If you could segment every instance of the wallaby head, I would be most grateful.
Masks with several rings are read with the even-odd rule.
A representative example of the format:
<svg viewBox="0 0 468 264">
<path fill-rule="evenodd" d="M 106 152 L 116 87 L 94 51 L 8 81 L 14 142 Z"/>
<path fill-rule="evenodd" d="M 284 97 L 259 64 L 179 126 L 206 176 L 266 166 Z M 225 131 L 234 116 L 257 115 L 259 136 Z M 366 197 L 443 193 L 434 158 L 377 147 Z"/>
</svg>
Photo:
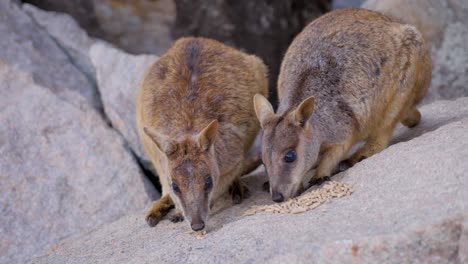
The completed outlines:
<svg viewBox="0 0 468 264">
<path fill-rule="evenodd" d="M 318 156 L 320 145 L 315 141 L 313 125 L 309 121 L 312 115 L 314 108 L 314 98 L 310 97 L 304 100 L 296 107 L 289 111 L 279 114 L 275 114 L 271 105 L 266 98 L 258 94 L 254 98 L 255 111 L 263 130 L 262 147 L 262 157 L 270 182 L 270 190 L 273 201 L 280 202 L 299 195 L 303 189 L 302 181 L 304 176 L 311 168 L 316 161 Z"/>
<path fill-rule="evenodd" d="M 159 150 L 163 153 L 167 160 L 168 181 L 171 187 L 172 196 L 181 209 L 185 217 L 190 224 L 192 229 L 196 231 L 204 229 L 205 223 L 208 219 L 212 189 L 216 184 L 220 174 L 214 148 L 214 143 L 216 138 L 218 127 L 218 121 L 214 120 L 209 124 L 198 134 L 181 139 L 171 139 L 169 135 L 162 135 L 154 129 L 145 127 L 144 131 L 154 142 Z"/>
</svg>

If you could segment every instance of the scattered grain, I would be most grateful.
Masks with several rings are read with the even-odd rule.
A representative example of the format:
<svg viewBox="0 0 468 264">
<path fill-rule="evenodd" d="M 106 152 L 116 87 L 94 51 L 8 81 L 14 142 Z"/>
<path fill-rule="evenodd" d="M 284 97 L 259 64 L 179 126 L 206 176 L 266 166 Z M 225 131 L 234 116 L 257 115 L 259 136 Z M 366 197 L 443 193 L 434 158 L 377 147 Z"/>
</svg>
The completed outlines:
<svg viewBox="0 0 468 264">
<path fill-rule="evenodd" d="M 258 212 L 281 213 L 289 213 L 295 214 L 302 213 L 315 208 L 328 201 L 333 198 L 338 198 L 346 196 L 352 194 L 353 190 L 349 185 L 335 181 L 331 181 L 326 183 L 319 188 L 305 193 L 298 197 L 294 198 L 282 203 L 278 203 L 269 205 L 259 206 L 254 206 L 247 210 L 244 214 L 244 216 L 252 215 Z"/>
</svg>

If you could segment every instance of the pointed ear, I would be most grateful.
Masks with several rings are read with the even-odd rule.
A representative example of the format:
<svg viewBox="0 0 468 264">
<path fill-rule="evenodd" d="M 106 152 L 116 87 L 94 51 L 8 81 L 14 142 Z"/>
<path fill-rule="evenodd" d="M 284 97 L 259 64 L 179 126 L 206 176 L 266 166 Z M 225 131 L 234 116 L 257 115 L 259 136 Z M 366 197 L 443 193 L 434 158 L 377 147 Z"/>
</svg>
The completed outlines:
<svg viewBox="0 0 468 264">
<path fill-rule="evenodd" d="M 295 123 L 299 126 L 304 127 L 304 126 L 311 116 L 313 112 L 314 108 L 314 101 L 315 101 L 314 97 L 309 97 L 303 101 L 296 109 L 294 112 L 294 119 Z"/>
<path fill-rule="evenodd" d="M 214 144 L 216 137 L 218 129 L 218 122 L 217 120 L 213 120 L 210 124 L 203 129 L 197 136 L 197 138 L 200 148 L 204 151 L 206 151 Z"/>
<path fill-rule="evenodd" d="M 144 127 L 144 131 L 152 140 L 157 146 L 161 152 L 165 153 L 167 157 L 174 153 L 177 149 L 177 143 L 164 135 L 160 133 L 155 129 L 146 127 Z"/>
<path fill-rule="evenodd" d="M 274 113 L 272 105 L 269 102 L 265 97 L 260 94 L 256 94 L 253 99 L 254 103 L 255 112 L 258 119 L 262 128 L 263 128 L 266 123 L 274 117 Z"/>
</svg>

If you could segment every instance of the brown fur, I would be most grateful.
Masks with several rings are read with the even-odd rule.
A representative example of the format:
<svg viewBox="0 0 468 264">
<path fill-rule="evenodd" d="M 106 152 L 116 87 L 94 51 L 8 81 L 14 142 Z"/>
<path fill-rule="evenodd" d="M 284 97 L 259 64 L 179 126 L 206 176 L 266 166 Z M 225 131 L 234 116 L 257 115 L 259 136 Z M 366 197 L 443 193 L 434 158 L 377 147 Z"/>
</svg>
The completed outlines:
<svg viewBox="0 0 468 264">
<path fill-rule="evenodd" d="M 289 48 L 283 61 L 278 83 L 279 107 L 276 115 L 266 100 L 260 96 L 254 98 L 257 115 L 264 130 L 262 145 L 263 159 L 269 175 L 272 194 L 279 193 L 286 199 L 299 193 L 302 181 L 306 174 L 316 167 L 313 180 L 318 180 L 329 176 L 355 143 L 365 140 L 366 144 L 348 160 L 352 165 L 384 149 L 390 140 L 393 130 L 398 122 L 410 127 L 418 124 L 421 116 L 416 107 L 426 93 L 431 79 L 431 61 L 429 51 L 420 33 L 412 26 L 399 23 L 381 14 L 363 9 L 342 9 L 327 14 L 309 24 L 295 39 Z M 297 160 L 291 163 L 286 163 L 283 158 L 289 149 L 297 152 Z"/>
<path fill-rule="evenodd" d="M 250 163 L 243 160 L 259 129 L 259 124 L 255 116 L 252 99 L 256 93 L 267 94 L 266 67 L 259 58 L 241 52 L 213 40 L 201 38 L 182 38 L 175 43 L 148 71 L 140 87 L 137 103 L 137 125 L 140 138 L 158 173 L 162 186 L 163 196 L 147 214 L 148 224 L 157 223 L 167 210 L 162 210 L 172 203 L 182 212 L 193 228 L 203 226 L 208 216 L 210 204 L 233 184 L 240 186 L 236 181 L 245 170 L 244 165 Z M 180 194 L 172 190 L 172 184 L 177 184 Z M 209 177 L 213 183 L 213 188 L 206 188 Z M 244 191 L 234 192 L 237 196 Z M 175 218 L 180 221 L 181 216 Z"/>
</svg>

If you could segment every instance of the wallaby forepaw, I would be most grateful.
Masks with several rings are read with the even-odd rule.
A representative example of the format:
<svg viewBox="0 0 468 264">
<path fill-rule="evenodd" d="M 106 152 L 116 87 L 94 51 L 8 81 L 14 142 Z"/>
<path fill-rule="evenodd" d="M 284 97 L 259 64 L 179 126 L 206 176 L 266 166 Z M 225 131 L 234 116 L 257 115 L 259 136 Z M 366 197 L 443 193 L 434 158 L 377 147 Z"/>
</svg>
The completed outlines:
<svg viewBox="0 0 468 264">
<path fill-rule="evenodd" d="M 360 155 L 356 153 L 348 159 L 344 161 L 343 162 L 343 163 L 349 165 L 347 166 L 352 167 L 359 162 L 360 162 L 365 159 L 368 158 L 366 155 Z"/>
<path fill-rule="evenodd" d="M 160 214 L 158 215 L 151 213 L 146 216 L 146 221 L 149 226 L 152 227 L 156 226 L 162 218 L 162 216 Z"/>
<path fill-rule="evenodd" d="M 250 192 L 248 188 L 239 180 L 236 180 L 232 185 L 230 189 L 230 193 L 234 204 L 240 204 L 243 200 L 248 198 L 249 196 L 250 198 Z"/>
<path fill-rule="evenodd" d="M 181 222 L 184 220 L 184 216 L 183 216 L 182 212 L 179 212 L 175 213 L 169 217 L 169 220 L 174 223 Z"/>
<path fill-rule="evenodd" d="M 156 226 L 163 217 L 173 208 L 174 208 L 174 204 L 171 199 L 169 195 L 166 194 L 153 204 L 153 205 L 149 211 L 146 216 L 146 221 L 150 227 L 152 227 Z"/>
<path fill-rule="evenodd" d="M 337 169 L 337 173 L 343 172 L 344 171 L 352 167 L 353 166 L 349 160 L 349 159 L 345 160 L 344 160 L 340 162 Z"/>
<path fill-rule="evenodd" d="M 321 185 L 323 183 L 331 180 L 332 179 L 328 176 L 324 176 L 326 177 L 316 178 L 312 178 L 309 182 L 309 186 L 317 185 Z"/>
</svg>

